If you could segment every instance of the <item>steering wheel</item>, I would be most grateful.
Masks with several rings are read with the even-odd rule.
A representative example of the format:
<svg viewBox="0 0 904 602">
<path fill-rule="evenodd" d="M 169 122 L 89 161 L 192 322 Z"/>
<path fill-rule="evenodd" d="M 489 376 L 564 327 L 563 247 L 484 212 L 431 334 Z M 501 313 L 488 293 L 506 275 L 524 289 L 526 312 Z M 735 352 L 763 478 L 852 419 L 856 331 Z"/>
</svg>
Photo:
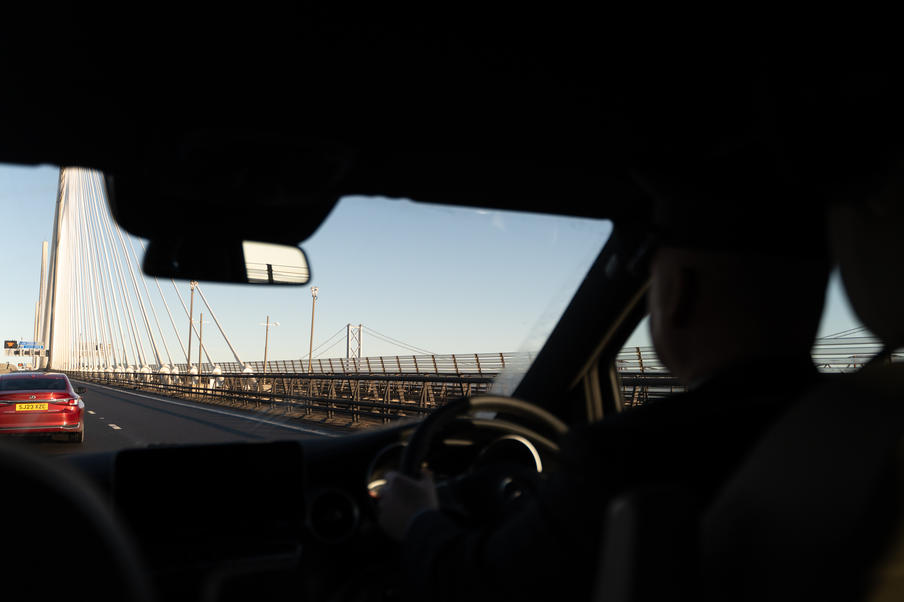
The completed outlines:
<svg viewBox="0 0 904 602">
<path fill-rule="evenodd" d="M 526 425 L 537 423 L 558 438 L 568 431 L 567 425 L 554 415 L 534 405 L 519 399 L 499 396 L 486 395 L 472 398 L 464 398 L 450 402 L 435 411 L 422 421 L 413 433 L 404 449 L 400 464 L 400 473 L 413 478 L 419 478 L 422 465 L 434 443 L 435 437 L 454 421 L 465 419 L 474 426 L 480 428 L 490 428 L 521 436 L 549 453 L 556 454 L 560 451 L 557 442 Z M 479 412 L 495 412 L 516 417 L 520 422 L 513 422 L 495 418 L 489 419 L 478 416 L 466 417 Z"/>
</svg>

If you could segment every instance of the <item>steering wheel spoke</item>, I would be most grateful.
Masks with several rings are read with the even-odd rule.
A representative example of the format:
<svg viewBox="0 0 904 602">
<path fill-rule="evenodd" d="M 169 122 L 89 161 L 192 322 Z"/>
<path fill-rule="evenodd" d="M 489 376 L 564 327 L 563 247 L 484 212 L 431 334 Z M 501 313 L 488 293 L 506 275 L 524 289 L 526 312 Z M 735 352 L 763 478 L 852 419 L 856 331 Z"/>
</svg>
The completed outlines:
<svg viewBox="0 0 904 602">
<path fill-rule="evenodd" d="M 423 463 L 437 443 L 441 434 L 454 424 L 464 424 L 472 428 L 493 430 L 523 439 L 547 454 L 556 455 L 560 452 L 557 440 L 569 430 L 562 421 L 545 410 L 527 402 L 513 398 L 494 396 L 458 399 L 438 409 L 424 420 L 413 433 L 403 451 L 400 466 L 402 473 L 414 478 L 418 477 Z M 538 465 L 538 471 L 542 469 L 542 465 Z"/>
</svg>

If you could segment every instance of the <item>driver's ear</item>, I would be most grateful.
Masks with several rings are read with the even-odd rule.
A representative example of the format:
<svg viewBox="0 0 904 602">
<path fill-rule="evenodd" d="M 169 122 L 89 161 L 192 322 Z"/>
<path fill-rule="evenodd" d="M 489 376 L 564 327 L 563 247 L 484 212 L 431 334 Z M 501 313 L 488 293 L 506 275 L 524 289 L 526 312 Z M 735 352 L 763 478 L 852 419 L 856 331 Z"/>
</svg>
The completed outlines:
<svg viewBox="0 0 904 602">
<path fill-rule="evenodd" d="M 700 297 L 700 282 L 699 275 L 692 267 L 682 266 L 676 269 L 673 274 L 673 282 L 671 298 L 668 303 L 667 318 L 674 328 L 685 328 L 693 323 Z"/>
<path fill-rule="evenodd" d="M 651 316 L 651 328 L 655 326 L 662 334 L 687 327 L 692 321 L 700 295 L 699 289 L 700 283 L 699 277 L 692 267 L 681 261 L 675 251 L 659 252 L 654 259 L 651 277 L 651 285 L 648 297 L 648 306 Z"/>
</svg>

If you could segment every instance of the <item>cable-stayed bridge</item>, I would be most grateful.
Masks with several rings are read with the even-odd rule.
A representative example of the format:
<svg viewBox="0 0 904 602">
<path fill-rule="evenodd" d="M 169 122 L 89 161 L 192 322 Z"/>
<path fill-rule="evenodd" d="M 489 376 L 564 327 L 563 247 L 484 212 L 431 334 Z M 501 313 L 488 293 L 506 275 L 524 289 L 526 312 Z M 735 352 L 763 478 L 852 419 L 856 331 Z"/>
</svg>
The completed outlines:
<svg viewBox="0 0 904 602">
<path fill-rule="evenodd" d="M 35 322 L 35 338 L 45 349 L 38 361 L 39 367 L 67 371 L 81 371 L 123 374 L 177 374 L 176 364 L 184 362 L 188 372 L 198 368 L 189 360 L 192 337 L 199 337 L 198 326 L 175 282 L 162 283 L 155 278 L 152 286 L 141 272 L 139 258 L 143 243 L 123 234 L 111 218 L 106 201 L 105 182 L 98 171 L 66 167 L 60 174 L 52 240 L 49 254 L 46 244 L 42 254 L 41 279 Z M 241 360 L 199 287 L 193 282 L 189 292 L 193 305 L 196 292 L 220 330 L 237 362 Z M 172 308 L 163 293 L 163 286 L 172 286 L 179 303 Z M 189 325 L 186 342 L 177 325 L 177 318 Z M 213 364 L 203 342 L 199 349 Z M 168 339 L 178 341 L 178 347 L 172 349 Z"/>
</svg>

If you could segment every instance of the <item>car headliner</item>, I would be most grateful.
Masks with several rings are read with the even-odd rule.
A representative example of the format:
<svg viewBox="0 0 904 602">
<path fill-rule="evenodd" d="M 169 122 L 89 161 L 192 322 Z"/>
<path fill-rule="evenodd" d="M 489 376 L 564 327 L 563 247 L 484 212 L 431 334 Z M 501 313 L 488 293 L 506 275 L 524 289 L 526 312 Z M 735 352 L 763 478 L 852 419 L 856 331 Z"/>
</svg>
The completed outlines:
<svg viewBox="0 0 904 602">
<path fill-rule="evenodd" d="M 11 91 L 0 98 L 0 162 L 90 166 L 121 176 L 111 194 L 117 219 L 132 233 L 148 236 L 180 227 L 167 211 L 176 211 L 190 221 L 193 203 L 212 226 L 229 229 L 235 214 L 246 215 L 250 196 L 269 186 L 288 219 L 267 221 L 269 239 L 304 239 L 316 228 L 340 196 L 355 194 L 408 198 L 420 201 L 598 217 L 635 214 L 647 210 L 647 197 L 633 182 L 621 163 L 618 124 L 606 123 L 603 108 L 604 93 L 595 29 L 578 13 L 556 24 L 539 13 L 532 25 L 474 20 L 465 26 L 441 17 L 397 22 L 389 14 L 372 23 L 354 22 L 340 14 L 336 20 L 311 21 L 298 16 L 298 28 L 264 47 L 229 46 L 227 38 L 210 38 L 212 50 L 199 52 L 130 32 L 106 31 L 87 48 L 82 35 L 62 31 L 57 43 L 67 63 L 52 74 L 14 64 Z M 182 34 L 203 50 L 203 33 Z M 135 205 L 146 206 L 139 218 L 128 212 Z M 283 233 L 273 230 L 284 220 L 292 223 Z M 254 228 L 245 218 L 243 235 Z M 247 194 L 229 198 L 236 188 Z"/>
</svg>

